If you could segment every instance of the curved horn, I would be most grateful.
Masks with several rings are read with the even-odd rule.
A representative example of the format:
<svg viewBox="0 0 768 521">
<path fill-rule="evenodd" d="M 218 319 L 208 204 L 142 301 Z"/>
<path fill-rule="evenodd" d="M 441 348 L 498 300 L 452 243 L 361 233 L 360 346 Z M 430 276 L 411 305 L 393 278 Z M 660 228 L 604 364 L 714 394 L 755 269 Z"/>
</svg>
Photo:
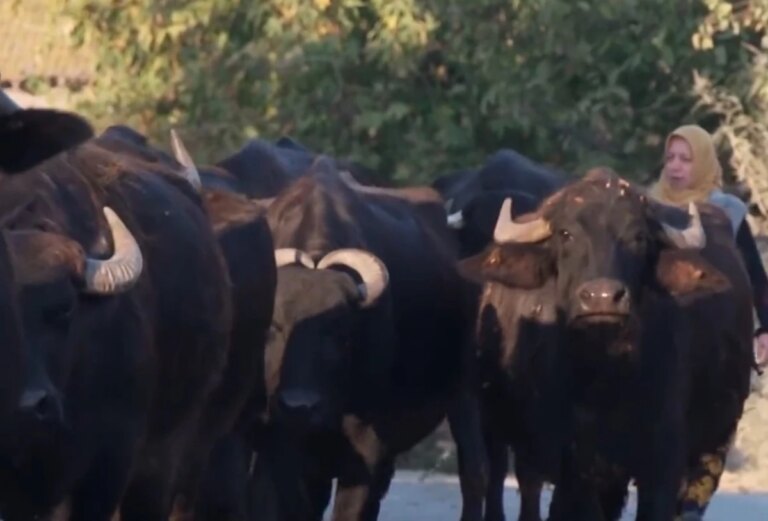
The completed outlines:
<svg viewBox="0 0 768 521">
<path fill-rule="evenodd" d="M 345 170 L 338 173 L 339 179 L 349 188 L 357 193 L 387 196 L 402 199 L 414 204 L 430 204 L 437 203 L 444 205 L 445 203 L 438 191 L 430 187 L 424 186 L 416 186 L 397 188 L 389 188 L 374 186 L 364 185 L 360 183 L 354 178 L 350 172 Z"/>
<path fill-rule="evenodd" d="M 541 216 L 532 221 L 524 223 L 517 223 L 511 218 L 512 202 L 512 198 L 505 198 L 500 211 L 494 231 L 494 241 L 498 243 L 513 242 L 524 243 L 533 242 L 537 242 L 547 238 L 551 235 L 551 230 L 549 224 Z"/>
<path fill-rule="evenodd" d="M 293 248 L 279 248 L 274 251 L 274 254 L 277 268 L 284 266 L 295 264 L 299 264 L 309 269 L 315 269 L 315 264 L 311 257 L 306 252 Z"/>
<path fill-rule="evenodd" d="M 338 172 L 338 176 L 346 186 L 355 191 L 361 193 L 397 196 L 398 191 L 397 189 L 391 189 L 374 186 L 364 185 L 357 181 L 349 170 L 342 170 Z"/>
<path fill-rule="evenodd" d="M 361 306 L 365 308 L 371 306 L 381 297 L 389 282 L 389 274 L 387 268 L 381 260 L 370 252 L 358 249 L 339 249 L 330 252 L 323 257 L 318 264 L 318 269 L 325 269 L 334 265 L 344 265 L 356 271 L 361 277 L 363 282 L 360 288 L 363 301 Z"/>
<path fill-rule="evenodd" d="M 123 292 L 131 288 L 137 281 L 143 270 L 143 257 L 139 246 L 130 231 L 116 213 L 110 207 L 105 207 L 103 211 L 110 228 L 114 244 L 114 253 L 110 259 L 104 260 L 86 258 L 84 276 L 86 293 L 101 295 L 109 295 Z"/>
<path fill-rule="evenodd" d="M 184 167 L 181 174 L 192 186 L 195 190 L 199 191 L 202 186 L 202 182 L 196 166 L 189 153 L 175 129 L 171 129 L 170 134 L 172 147 L 176 160 Z"/>
<path fill-rule="evenodd" d="M 456 212 L 447 215 L 447 224 L 449 228 L 456 229 L 462 229 L 465 224 L 463 216 L 463 212 L 460 210 Z"/>
<path fill-rule="evenodd" d="M 682 230 L 673 227 L 663 222 L 661 223 L 665 233 L 672 243 L 677 247 L 683 249 L 700 249 L 704 247 L 706 243 L 706 235 L 702 225 L 700 215 L 697 207 L 695 203 L 691 202 L 688 209 L 690 220 L 688 227 Z"/>
<path fill-rule="evenodd" d="M 341 170 L 338 174 L 342 181 L 348 186 L 356 190 L 360 190 L 366 188 L 357 181 L 351 173 L 350 171 L 346 170 Z"/>
<path fill-rule="evenodd" d="M 276 197 L 273 197 L 269 198 L 261 198 L 251 199 L 254 201 L 261 207 L 265 209 L 268 209 L 272 204 L 275 201 Z"/>
<path fill-rule="evenodd" d="M 0 115 L 8 115 L 20 110 L 22 108 L 1 89 L 0 88 Z"/>
</svg>

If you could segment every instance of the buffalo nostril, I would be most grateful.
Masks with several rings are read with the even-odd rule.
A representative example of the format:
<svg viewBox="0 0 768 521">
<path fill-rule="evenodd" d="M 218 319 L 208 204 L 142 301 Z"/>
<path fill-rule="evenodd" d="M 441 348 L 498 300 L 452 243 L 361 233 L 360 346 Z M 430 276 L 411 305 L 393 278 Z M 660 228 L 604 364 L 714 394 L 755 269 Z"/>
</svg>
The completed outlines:
<svg viewBox="0 0 768 521">
<path fill-rule="evenodd" d="M 280 393 L 279 397 L 282 407 L 287 410 L 302 411 L 308 411 L 314 409 L 319 406 L 320 398 L 316 393 L 303 391 L 287 391 Z"/>
<path fill-rule="evenodd" d="M 20 403 L 20 409 L 23 413 L 33 417 L 39 421 L 49 421 L 60 417 L 61 412 L 59 407 L 58 400 L 50 392 L 43 390 L 35 390 L 33 391 L 25 391 L 22 396 Z"/>
<path fill-rule="evenodd" d="M 40 420 L 46 420 L 54 418 L 56 415 L 56 409 L 55 400 L 47 394 L 35 405 L 34 412 L 35 416 Z"/>
<path fill-rule="evenodd" d="M 627 312 L 630 306 L 630 290 L 621 282 L 617 280 L 605 278 L 597 278 L 586 282 L 577 288 L 575 296 L 576 304 L 581 312 L 600 314 L 605 313 L 610 314 Z"/>
</svg>

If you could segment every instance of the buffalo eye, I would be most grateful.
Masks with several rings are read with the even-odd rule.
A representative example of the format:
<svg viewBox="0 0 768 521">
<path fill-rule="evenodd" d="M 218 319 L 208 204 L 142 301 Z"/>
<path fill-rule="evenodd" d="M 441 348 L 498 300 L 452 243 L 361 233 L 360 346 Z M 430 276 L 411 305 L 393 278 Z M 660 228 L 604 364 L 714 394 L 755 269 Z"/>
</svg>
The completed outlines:
<svg viewBox="0 0 768 521">
<path fill-rule="evenodd" d="M 270 328 L 277 332 L 281 332 L 283 331 L 283 327 L 278 323 L 273 321 L 270 325 Z"/>
<path fill-rule="evenodd" d="M 283 327 L 278 323 L 273 321 L 270 325 L 267 335 L 267 343 L 272 342 L 282 335 L 283 331 Z"/>
<path fill-rule="evenodd" d="M 570 242 L 573 238 L 573 234 L 572 236 L 571 232 L 566 229 L 557 230 L 562 242 Z"/>
<path fill-rule="evenodd" d="M 649 238 L 648 234 L 643 231 L 639 230 L 629 235 L 628 239 L 628 243 L 630 247 L 634 248 L 639 250 L 644 248 L 648 242 Z"/>
</svg>

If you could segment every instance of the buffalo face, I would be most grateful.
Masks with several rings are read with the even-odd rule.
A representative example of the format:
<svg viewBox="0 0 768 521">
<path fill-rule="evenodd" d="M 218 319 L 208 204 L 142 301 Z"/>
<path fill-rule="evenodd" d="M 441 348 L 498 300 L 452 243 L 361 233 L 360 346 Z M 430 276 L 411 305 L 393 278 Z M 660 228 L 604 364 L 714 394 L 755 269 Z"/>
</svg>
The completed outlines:
<svg viewBox="0 0 768 521">
<path fill-rule="evenodd" d="M 358 343 L 361 314 L 377 303 L 388 285 L 388 273 L 382 261 L 367 251 L 350 249 L 336 250 L 323 257 L 317 264 L 305 253 L 292 249 L 279 249 L 275 254 L 279 271 L 275 311 L 267 349 L 267 378 L 277 416 L 292 426 L 314 429 L 328 429 L 339 425 L 343 405 L 349 398 L 346 394 Z"/>
<path fill-rule="evenodd" d="M 0 89 L 0 172 L 11 173 L 27 170 L 39 163 L 63 151 L 81 144 L 93 136 L 93 129 L 86 120 L 72 113 L 49 109 L 22 109 Z"/>
<path fill-rule="evenodd" d="M 11 258 L 14 283 L 17 287 L 17 301 L 25 354 L 24 383 L 16 410 L 18 419 L 24 426 L 19 432 L 46 435 L 66 427 L 64 395 L 70 385 L 79 376 L 71 374 L 75 359 L 86 350 L 92 331 L 98 328 L 104 313 L 110 311 L 112 303 L 103 301 L 103 297 L 119 294 L 133 287 L 142 271 L 143 261 L 141 252 L 131 233 L 119 217 L 108 207 L 104 211 L 114 245 L 112 256 L 103 260 L 89 257 L 77 242 L 61 234 L 34 230 L 11 229 L 5 232 Z M 35 441 L 27 438 L 26 443 Z"/>
<path fill-rule="evenodd" d="M 536 213 L 514 221 L 510 216 L 512 203 L 509 198 L 503 205 L 494 233 L 495 244 L 482 253 L 461 263 L 464 273 L 485 282 L 499 282 L 511 287 L 529 289 L 541 287 L 547 280 L 554 279 L 557 303 L 562 320 L 571 327 L 584 327 L 599 323 L 622 325 L 638 312 L 643 293 L 649 289 L 677 295 L 723 289 L 726 280 L 697 253 L 707 242 L 696 205 L 691 205 L 688 212 L 652 203 L 616 175 L 607 175 L 581 180 L 555 194 L 543 203 Z"/>
</svg>

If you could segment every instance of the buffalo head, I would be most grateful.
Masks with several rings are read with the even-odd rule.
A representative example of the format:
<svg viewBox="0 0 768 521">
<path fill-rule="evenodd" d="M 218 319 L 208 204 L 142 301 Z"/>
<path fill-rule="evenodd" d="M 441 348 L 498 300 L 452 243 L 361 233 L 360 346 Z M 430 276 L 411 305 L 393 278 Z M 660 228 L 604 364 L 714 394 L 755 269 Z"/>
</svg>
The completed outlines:
<svg viewBox="0 0 768 521">
<path fill-rule="evenodd" d="M 65 420 L 62 397 L 70 379 L 73 361 L 88 343 L 94 330 L 100 327 L 101 306 L 112 307 L 110 303 L 101 304 L 101 297 L 121 294 L 134 286 L 143 270 L 143 258 L 140 248 L 128 228 L 114 211 L 107 207 L 104 214 L 113 247 L 112 253 L 106 258 L 94 258 L 86 254 L 81 245 L 63 234 L 26 228 L 16 228 L 12 222 L 4 232 L 12 263 L 11 276 L 17 289 L 18 318 L 22 327 L 26 355 L 24 385 L 17 409 L 18 417 L 25 422 L 44 429 L 61 427 Z"/>
<path fill-rule="evenodd" d="M 545 201 L 535 213 L 513 220 L 511 216 L 512 199 L 504 202 L 494 230 L 494 243 L 482 253 L 462 262 L 462 270 L 473 278 L 517 288 L 532 289 L 540 287 L 548 280 L 555 280 L 558 307 L 564 320 L 571 325 L 585 325 L 593 323 L 622 323 L 638 310 L 639 299 L 648 290 L 679 296 L 724 289 L 728 285 L 725 277 L 705 261 L 698 252 L 706 245 L 706 235 L 697 206 L 691 203 L 687 211 L 654 203 L 618 176 L 601 173 L 587 177 L 559 191 Z"/>
<path fill-rule="evenodd" d="M 350 397 L 345 395 L 345 387 L 351 376 L 350 372 L 357 344 L 361 342 L 360 333 L 366 311 L 376 306 L 388 286 L 388 271 L 382 261 L 370 252 L 358 249 L 339 249 L 326 254 L 316 264 L 307 253 L 291 248 L 282 248 L 275 251 L 276 263 L 279 269 L 274 316 L 267 349 L 267 379 L 270 392 L 275 397 L 277 412 L 285 419 L 314 427 L 326 428 L 339 423 L 342 403 Z"/>
<path fill-rule="evenodd" d="M 0 89 L 0 172 L 12 173 L 29 169 L 41 162 L 61 152 L 84 142 L 93 136 L 93 130 L 89 123 L 75 114 L 51 109 L 22 109 Z"/>
<path fill-rule="evenodd" d="M 508 190 L 482 192 L 467 200 L 463 207 L 459 209 L 452 209 L 453 201 L 449 200 L 446 205 L 448 227 L 455 231 L 462 246 L 462 256 L 468 256 L 482 251 L 489 243 L 493 242 L 493 234 L 501 206 L 506 198 L 510 198 L 515 201 L 515 212 L 521 214 L 530 212 L 536 209 L 537 199 L 531 195 L 523 192 Z"/>
</svg>

